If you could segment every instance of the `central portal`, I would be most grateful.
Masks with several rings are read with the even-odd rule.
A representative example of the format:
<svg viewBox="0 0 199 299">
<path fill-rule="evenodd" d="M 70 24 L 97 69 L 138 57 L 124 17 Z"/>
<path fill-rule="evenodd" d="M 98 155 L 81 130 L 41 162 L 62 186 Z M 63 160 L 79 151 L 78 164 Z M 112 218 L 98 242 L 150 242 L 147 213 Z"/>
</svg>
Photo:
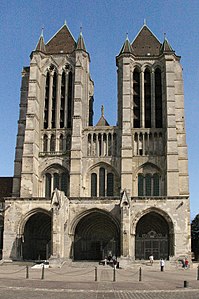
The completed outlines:
<svg viewBox="0 0 199 299">
<path fill-rule="evenodd" d="M 110 255 L 113 256 L 113 255 L 117 256 L 120 254 L 119 250 L 120 246 L 119 241 L 120 239 L 119 234 L 119 230 L 117 226 L 116 222 L 112 217 L 107 214 L 99 212 L 92 212 L 79 221 L 75 231 L 74 250 L 74 260 L 101 260 Z"/>
</svg>

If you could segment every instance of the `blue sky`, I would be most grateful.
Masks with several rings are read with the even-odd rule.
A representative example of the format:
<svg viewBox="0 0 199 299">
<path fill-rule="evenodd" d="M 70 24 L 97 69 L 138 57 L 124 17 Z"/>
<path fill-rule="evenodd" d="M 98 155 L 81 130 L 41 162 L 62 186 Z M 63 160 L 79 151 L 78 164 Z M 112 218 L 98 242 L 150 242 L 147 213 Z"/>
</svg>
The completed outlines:
<svg viewBox="0 0 199 299">
<path fill-rule="evenodd" d="M 40 35 L 42 27 L 44 27 L 44 38 L 46 43 L 63 24 L 65 19 L 76 41 L 82 25 L 83 33 L 88 53 L 89 51 L 91 59 L 91 74 L 95 84 L 95 100 L 94 105 L 95 113 L 94 118 L 95 124 L 100 116 L 100 108 L 103 103 L 105 107 L 105 115 L 110 124 L 115 124 L 117 115 L 117 87 L 115 57 L 119 52 L 128 31 L 128 36 L 131 42 L 142 26 L 145 18 L 149 27 L 162 43 L 165 32 L 170 43 L 177 54 L 182 56 L 181 62 L 183 67 L 185 98 L 185 107 L 187 138 L 189 158 L 190 190 L 191 206 L 191 219 L 199 212 L 198 185 L 199 172 L 197 150 L 199 143 L 198 133 L 199 125 L 199 54 L 199 0 L 164 0 L 144 0 L 140 1 L 128 0 L 67 0 L 63 1 L 41 0 L 27 1 L 23 0 L 0 0 L 0 38 L 1 42 L 0 53 L 1 61 L 0 86 L 0 176 L 13 176 L 13 170 L 20 96 L 21 72 L 23 66 L 29 65 L 29 55 L 36 45 Z"/>
</svg>

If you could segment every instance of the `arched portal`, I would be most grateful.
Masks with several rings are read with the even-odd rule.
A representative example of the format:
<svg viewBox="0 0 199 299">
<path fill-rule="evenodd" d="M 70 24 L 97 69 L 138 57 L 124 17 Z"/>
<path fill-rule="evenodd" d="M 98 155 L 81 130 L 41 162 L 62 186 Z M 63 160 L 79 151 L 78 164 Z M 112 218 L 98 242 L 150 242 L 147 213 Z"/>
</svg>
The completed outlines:
<svg viewBox="0 0 199 299">
<path fill-rule="evenodd" d="M 113 255 L 117 256 L 120 255 L 119 249 L 120 247 L 120 241 L 119 230 L 115 222 L 112 217 L 107 214 L 98 212 L 92 212 L 88 215 L 81 219 L 77 225 L 75 230 L 74 251 L 74 260 L 100 260 L 104 258 L 109 255 Z"/>
<path fill-rule="evenodd" d="M 39 212 L 37 212 L 37 213 L 31 216 L 28 220 L 25 225 L 24 232 L 23 253 L 23 259 L 28 260 L 44 260 L 49 258 L 51 251 L 51 217 L 45 213 Z"/>
<path fill-rule="evenodd" d="M 155 212 L 150 212 L 142 217 L 138 222 L 136 227 L 135 248 L 135 259 L 148 259 L 151 254 L 153 253 L 154 259 L 158 259 L 162 258 L 164 259 L 168 259 L 170 254 L 170 247 L 169 230 L 169 226 L 166 220 L 159 214 Z"/>
</svg>

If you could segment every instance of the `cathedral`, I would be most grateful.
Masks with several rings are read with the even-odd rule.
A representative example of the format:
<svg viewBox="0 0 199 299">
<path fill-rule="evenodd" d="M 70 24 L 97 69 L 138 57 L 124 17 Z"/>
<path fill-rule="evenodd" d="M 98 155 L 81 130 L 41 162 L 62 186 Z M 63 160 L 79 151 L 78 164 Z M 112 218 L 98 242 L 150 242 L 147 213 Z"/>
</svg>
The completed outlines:
<svg viewBox="0 0 199 299">
<path fill-rule="evenodd" d="M 90 57 L 87 51 L 82 33 L 76 41 L 65 23 L 46 44 L 42 33 L 35 49 L 31 54 L 29 66 L 23 68 L 21 86 L 20 108 L 11 195 L 3 197 L 1 217 L 1 243 L 3 261 L 22 260 L 49 260 L 50 264 L 57 265 L 67 260 L 100 260 L 113 254 L 124 261 L 147 260 L 152 253 L 155 259 L 163 258 L 171 261 L 181 256 L 190 256 L 191 252 L 189 192 L 188 164 L 184 112 L 184 97 L 182 71 L 180 60 L 166 38 L 161 43 L 145 23 L 132 42 L 126 38 L 116 57 L 117 79 L 117 123 L 114 127 L 109 124 L 102 105 L 100 119 L 93 125 L 94 86 L 89 69 Z"/>
</svg>

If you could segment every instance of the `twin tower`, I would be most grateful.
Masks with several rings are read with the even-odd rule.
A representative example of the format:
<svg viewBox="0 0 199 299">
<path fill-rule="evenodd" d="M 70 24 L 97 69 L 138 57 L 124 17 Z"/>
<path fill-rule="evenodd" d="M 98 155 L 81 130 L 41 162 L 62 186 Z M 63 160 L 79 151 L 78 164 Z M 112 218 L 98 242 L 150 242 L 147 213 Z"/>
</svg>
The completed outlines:
<svg viewBox="0 0 199 299">
<path fill-rule="evenodd" d="M 184 114 L 184 97 L 181 61 L 165 37 L 162 44 L 145 24 L 131 43 L 126 39 L 116 59 L 118 79 L 118 117 L 116 126 L 111 126 L 105 119 L 103 106 L 98 124 L 93 125 L 94 84 L 89 71 L 90 58 L 81 33 L 76 43 L 66 24 L 45 44 L 42 34 L 35 49 L 31 54 L 30 66 L 23 69 L 22 76 L 21 94 L 12 196 L 5 199 L 3 260 L 24 260 L 49 259 L 51 264 L 62 263 L 65 259 L 82 260 L 99 260 L 113 254 L 124 260 L 146 260 L 152 253 L 155 259 L 165 258 L 169 260 L 190 255 L 190 224 L 188 164 Z"/>
</svg>

